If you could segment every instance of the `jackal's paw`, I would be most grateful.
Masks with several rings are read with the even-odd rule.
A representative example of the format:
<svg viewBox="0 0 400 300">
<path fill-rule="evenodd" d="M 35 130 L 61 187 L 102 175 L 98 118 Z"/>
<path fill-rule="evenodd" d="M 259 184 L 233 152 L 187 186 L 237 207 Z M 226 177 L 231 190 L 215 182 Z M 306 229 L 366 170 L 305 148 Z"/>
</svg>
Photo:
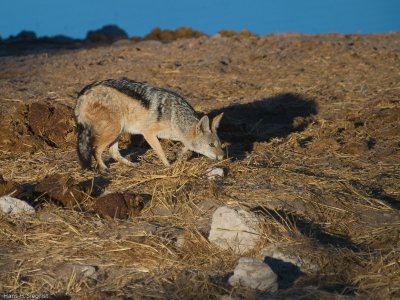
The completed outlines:
<svg viewBox="0 0 400 300">
<path fill-rule="evenodd" d="M 94 170 L 101 174 L 103 173 L 107 173 L 109 172 L 109 168 L 106 166 L 96 165 Z"/>
<path fill-rule="evenodd" d="M 141 163 L 137 162 L 126 161 L 122 163 L 125 165 L 131 167 L 137 167 L 141 165 L 139 164 Z"/>
</svg>

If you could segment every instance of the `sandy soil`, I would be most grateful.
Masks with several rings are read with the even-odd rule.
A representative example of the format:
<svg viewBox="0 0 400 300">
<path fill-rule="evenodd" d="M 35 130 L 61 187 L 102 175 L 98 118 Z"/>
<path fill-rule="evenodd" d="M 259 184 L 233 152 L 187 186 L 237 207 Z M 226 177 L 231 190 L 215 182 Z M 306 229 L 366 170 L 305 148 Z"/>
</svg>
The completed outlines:
<svg viewBox="0 0 400 300">
<path fill-rule="evenodd" d="M 258 212 L 265 222 L 259 247 L 247 255 L 257 257 L 263 247 L 272 243 L 286 243 L 316 267 L 277 292 L 274 297 L 303 296 L 308 299 L 363 295 L 369 297 L 400 297 L 399 251 L 400 209 L 400 33 L 384 35 L 301 35 L 291 34 L 262 36 L 202 37 L 171 42 L 120 40 L 111 45 L 88 49 L 39 51 L 29 55 L 0 57 L 0 162 L 4 193 L 18 186 L 20 197 L 35 205 L 38 212 L 35 216 L 15 220 L 0 218 L 0 291 L 30 293 L 39 292 L 68 297 L 82 297 L 183 298 L 216 298 L 227 293 L 239 298 L 255 298 L 264 296 L 255 291 L 229 287 L 225 278 L 234 268 L 239 256 L 230 251 L 221 251 L 206 240 L 212 210 L 219 205 L 241 206 Z M 94 80 L 125 77 L 173 90 L 185 96 L 198 112 L 214 115 L 225 112 L 220 131 L 229 159 L 217 164 L 197 155 L 186 161 L 178 161 L 172 169 L 165 169 L 150 148 L 136 138 L 132 141 L 124 135 L 125 155 L 141 163 L 138 168 L 129 168 L 107 159 L 112 170 L 107 174 L 80 171 L 74 148 L 75 138 L 72 110 L 77 92 Z M 95 198 L 105 191 L 152 195 L 139 216 L 131 216 L 126 220 L 101 219 L 95 212 Z M 45 179 L 56 175 L 69 180 L 69 186 L 83 194 L 78 203 L 66 202 L 37 187 Z M 96 279 L 59 274 L 60 266 L 71 263 L 96 266 Z M 129 227 L 144 223 L 156 224 L 164 233 L 138 237 L 129 235 Z M 210 181 L 202 174 L 212 165 L 223 167 L 227 174 L 222 180 Z M 178 247 L 168 233 L 173 229 L 183 233 L 185 244 Z M 172 161 L 180 146 L 167 141 L 162 144 Z"/>
</svg>

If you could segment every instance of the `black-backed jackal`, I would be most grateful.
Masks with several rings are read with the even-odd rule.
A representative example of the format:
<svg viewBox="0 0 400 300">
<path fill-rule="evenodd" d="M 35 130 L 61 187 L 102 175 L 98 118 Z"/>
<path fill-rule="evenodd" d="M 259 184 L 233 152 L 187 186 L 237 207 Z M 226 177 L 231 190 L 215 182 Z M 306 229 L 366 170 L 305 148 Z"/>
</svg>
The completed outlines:
<svg viewBox="0 0 400 300">
<path fill-rule="evenodd" d="M 87 86 L 80 91 L 75 109 L 75 115 L 77 123 L 77 149 L 80 162 L 83 168 L 91 168 L 92 155 L 94 157 L 100 170 L 108 169 L 102 159 L 102 153 L 108 146 L 111 157 L 117 161 L 132 166 L 136 165 L 122 157 L 118 148 L 118 138 L 123 131 L 132 134 L 141 134 L 166 166 L 170 165 L 159 142 L 158 138 L 169 139 L 182 142 L 184 146 L 182 153 L 190 150 L 204 155 L 210 158 L 219 160 L 223 159 L 224 155 L 217 133 L 217 129 L 223 114 L 216 116 L 212 121 L 210 126 L 208 116 L 203 116 L 200 120 L 192 107 L 183 97 L 169 90 L 153 87 L 147 84 L 124 79 L 120 80 L 110 80 L 97 81 Z"/>
</svg>

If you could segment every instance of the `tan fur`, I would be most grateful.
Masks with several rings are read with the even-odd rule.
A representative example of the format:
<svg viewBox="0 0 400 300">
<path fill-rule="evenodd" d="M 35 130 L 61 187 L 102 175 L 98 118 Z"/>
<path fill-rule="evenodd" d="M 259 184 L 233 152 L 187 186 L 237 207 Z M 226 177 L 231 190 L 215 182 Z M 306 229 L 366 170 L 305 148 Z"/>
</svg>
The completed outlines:
<svg viewBox="0 0 400 300">
<path fill-rule="evenodd" d="M 94 156 L 101 171 L 107 169 L 101 157 L 104 150 L 110 145 L 109 151 L 112 158 L 122 163 L 132 166 L 135 164 L 122 157 L 119 152 L 118 147 L 118 137 L 123 132 L 128 132 L 132 134 L 142 134 L 147 142 L 166 166 L 170 165 L 159 142 L 158 138 L 166 138 L 180 141 L 184 144 L 183 153 L 190 149 L 216 159 L 222 159 L 224 155 L 216 131 L 223 114 L 214 118 L 210 131 L 208 116 L 203 117 L 200 121 L 192 116 L 188 116 L 194 120 L 190 126 L 182 126 L 187 128 L 183 133 L 170 119 L 160 118 L 155 110 L 144 106 L 140 101 L 133 98 L 110 87 L 100 85 L 94 87 L 88 92 L 80 96 L 75 109 L 75 113 L 78 123 L 86 124 L 90 128 L 93 135 L 93 140 Z"/>
</svg>

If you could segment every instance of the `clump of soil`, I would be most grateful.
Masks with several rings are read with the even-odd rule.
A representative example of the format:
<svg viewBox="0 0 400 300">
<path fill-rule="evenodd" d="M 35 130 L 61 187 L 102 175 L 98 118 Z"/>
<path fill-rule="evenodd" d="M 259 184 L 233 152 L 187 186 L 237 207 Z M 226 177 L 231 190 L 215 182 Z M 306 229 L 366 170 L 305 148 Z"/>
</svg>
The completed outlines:
<svg viewBox="0 0 400 300">
<path fill-rule="evenodd" d="M 48 145 L 58 148 L 64 147 L 74 143 L 74 122 L 71 110 L 70 108 L 64 105 L 56 103 L 52 104 L 47 103 L 35 102 L 29 106 L 26 118 L 27 125 L 32 134 L 42 139 Z"/>
<path fill-rule="evenodd" d="M 18 198 L 24 195 L 25 193 L 24 189 L 23 188 L 19 183 L 11 181 L 5 181 L 2 175 L 0 175 L 0 196 L 8 195 L 12 195 L 13 197 Z"/>
<path fill-rule="evenodd" d="M 133 193 L 126 192 L 122 193 L 113 193 L 102 196 L 96 199 L 94 206 L 95 211 L 103 218 L 109 218 L 126 219 L 132 216 L 138 216 L 145 205 L 145 201 L 143 196 Z"/>
<path fill-rule="evenodd" d="M 1 123 L 4 129 L 2 139 L 0 139 L 0 149 L 16 153 L 21 152 L 28 152 L 32 153 L 39 149 L 46 147 L 62 148 L 69 147 L 75 144 L 75 124 L 71 108 L 62 104 L 44 101 L 23 105 L 18 105 L 14 112 L 10 114 L 4 112 L 2 117 L 4 117 Z"/>
<path fill-rule="evenodd" d="M 35 190 L 38 193 L 45 194 L 53 200 L 61 204 L 66 207 L 75 207 L 80 205 L 87 197 L 87 191 L 82 187 L 76 183 L 74 179 L 68 176 L 63 175 L 59 174 L 53 174 L 46 177 L 36 185 Z"/>
</svg>

